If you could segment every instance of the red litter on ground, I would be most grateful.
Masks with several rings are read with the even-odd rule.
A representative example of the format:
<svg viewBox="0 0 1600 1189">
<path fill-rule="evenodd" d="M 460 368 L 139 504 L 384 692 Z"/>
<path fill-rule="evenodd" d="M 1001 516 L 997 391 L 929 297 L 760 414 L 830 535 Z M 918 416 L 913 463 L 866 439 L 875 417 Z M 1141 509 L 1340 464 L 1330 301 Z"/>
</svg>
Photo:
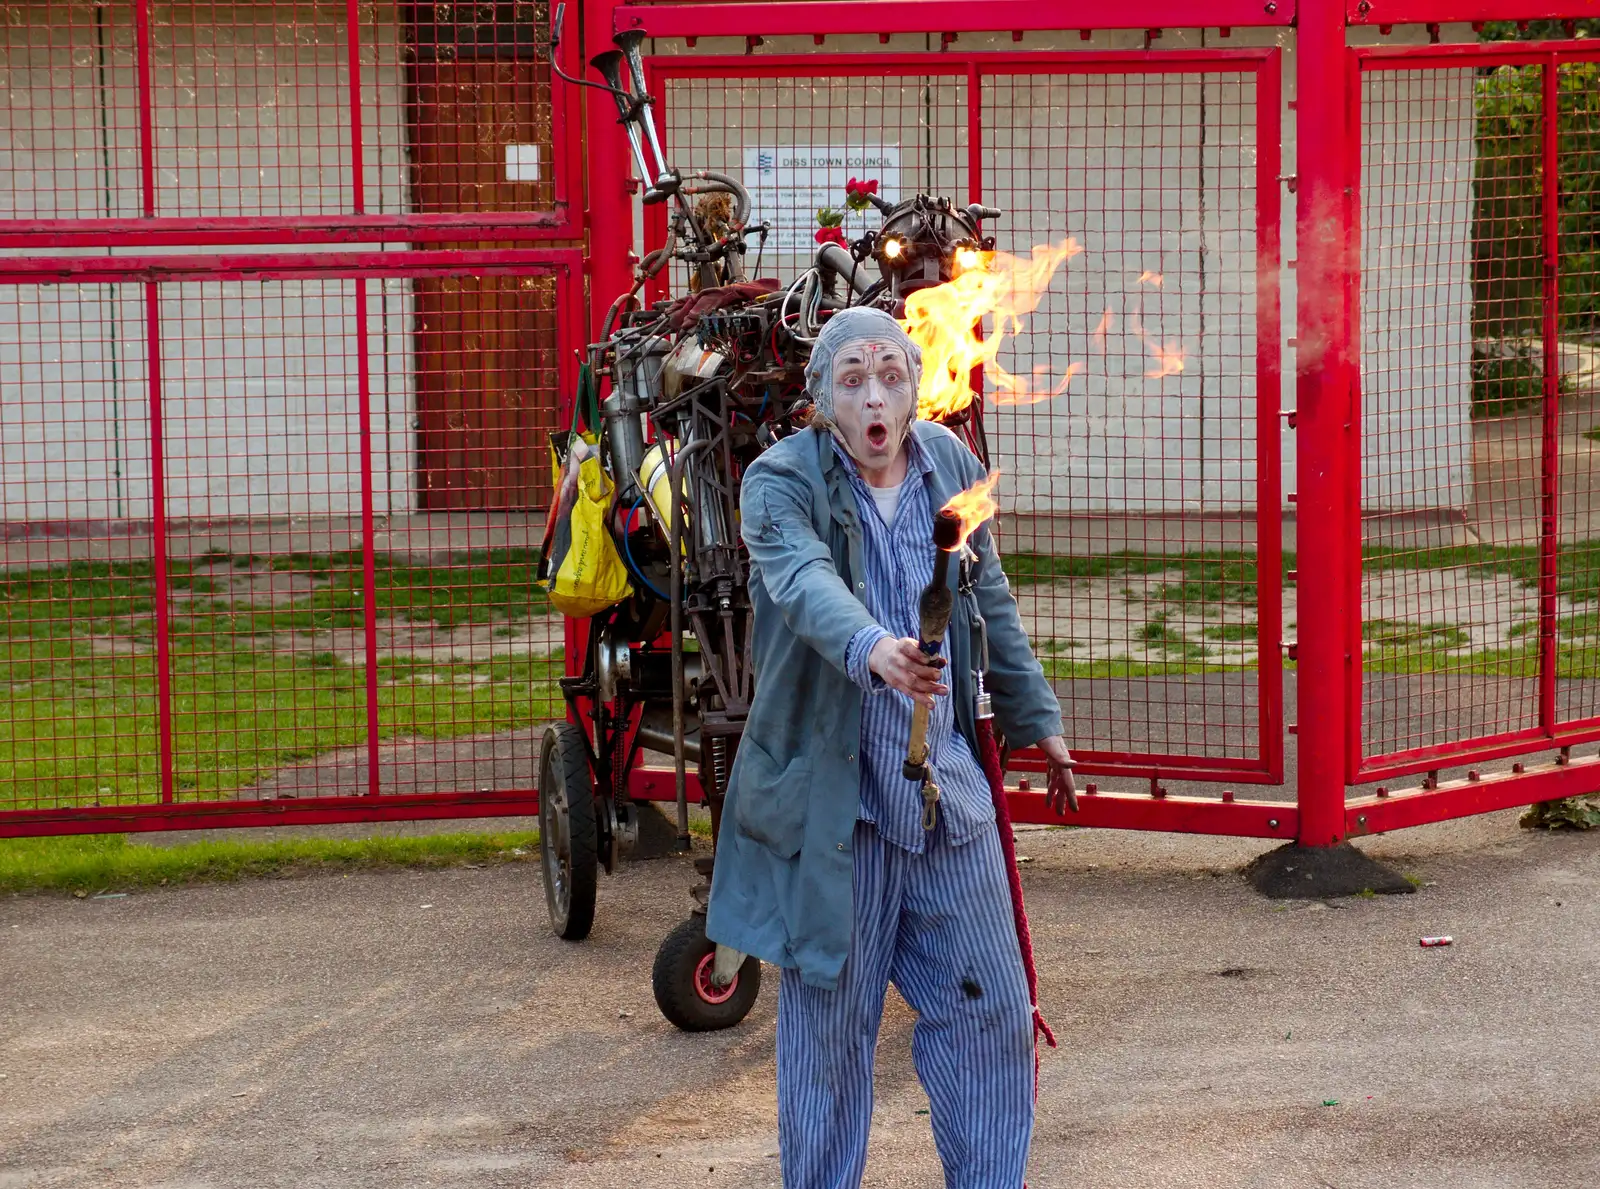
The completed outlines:
<svg viewBox="0 0 1600 1189">
<path fill-rule="evenodd" d="M 1453 938 L 1449 936 L 1437 936 L 1435 937 L 1424 937 L 1419 940 L 1419 945 L 1424 948 L 1446 947 L 1453 944 Z"/>
</svg>

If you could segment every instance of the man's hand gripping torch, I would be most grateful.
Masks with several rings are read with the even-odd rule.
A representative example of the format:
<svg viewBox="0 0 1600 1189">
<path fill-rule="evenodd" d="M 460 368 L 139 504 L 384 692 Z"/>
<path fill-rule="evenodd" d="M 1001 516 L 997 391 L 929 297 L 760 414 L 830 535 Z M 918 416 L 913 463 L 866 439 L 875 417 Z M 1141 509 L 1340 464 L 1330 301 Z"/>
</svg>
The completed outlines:
<svg viewBox="0 0 1600 1189">
<path fill-rule="evenodd" d="M 931 658 L 939 656 L 954 607 L 954 595 L 947 582 L 951 558 L 960 547 L 962 535 L 961 518 L 954 510 L 942 509 L 935 517 L 933 534 L 936 551 L 932 580 L 922 593 L 919 602 L 919 640 L 923 653 Z M 902 768 L 905 779 L 921 781 L 924 804 L 923 826 L 931 831 L 936 823 L 940 791 L 929 766 L 927 736 L 930 710 L 920 700 L 914 707 L 907 756 Z"/>
</svg>

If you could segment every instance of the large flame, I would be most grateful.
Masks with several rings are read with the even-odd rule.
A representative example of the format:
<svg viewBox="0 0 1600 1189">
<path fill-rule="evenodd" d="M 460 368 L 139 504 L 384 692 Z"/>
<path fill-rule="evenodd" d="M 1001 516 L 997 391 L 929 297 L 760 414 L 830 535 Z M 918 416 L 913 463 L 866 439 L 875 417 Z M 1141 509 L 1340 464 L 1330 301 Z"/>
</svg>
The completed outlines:
<svg viewBox="0 0 1600 1189">
<path fill-rule="evenodd" d="M 998 252 L 973 254 L 979 259 L 948 283 L 916 291 L 907 297 L 904 327 L 923 353 L 917 412 L 924 419 L 942 419 L 967 407 L 973 398 L 972 372 L 978 367 L 995 387 L 997 402 L 1007 404 L 1033 403 L 1058 397 L 1082 365 L 1072 365 L 1057 381 L 1046 368 L 1036 368 L 1028 379 L 1011 374 L 996 362 L 1005 339 L 1024 330 L 1026 316 L 1035 311 L 1048 284 L 1061 264 L 1083 250 L 1073 238 L 1056 245 L 1035 245 L 1029 260 Z"/>
<path fill-rule="evenodd" d="M 999 511 L 999 506 L 991 493 L 1001 476 L 1001 472 L 997 467 L 984 479 L 980 480 L 971 487 L 951 498 L 942 510 L 954 511 L 959 517 L 962 524 L 959 543 L 964 543 L 971 533 Z"/>
</svg>

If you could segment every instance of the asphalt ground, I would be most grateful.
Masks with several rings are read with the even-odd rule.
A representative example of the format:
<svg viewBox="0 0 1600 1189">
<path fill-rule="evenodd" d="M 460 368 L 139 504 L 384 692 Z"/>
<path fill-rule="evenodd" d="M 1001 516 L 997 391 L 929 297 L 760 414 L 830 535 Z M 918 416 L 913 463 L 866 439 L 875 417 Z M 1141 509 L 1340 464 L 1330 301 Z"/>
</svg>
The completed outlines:
<svg viewBox="0 0 1600 1189">
<path fill-rule="evenodd" d="M 648 982 L 654 948 L 685 911 L 692 874 L 682 857 L 637 863 L 605 882 L 594 936 L 574 946 L 549 934 L 533 863 L 481 869 L 400 870 L 155 890 L 102 900 L 30 895 L 0 900 L 0 1186 L 260 1187 L 529 1186 L 777 1186 L 773 1045 L 775 977 L 742 1027 L 718 1035 L 681 1035 L 656 1013 Z M 1038 1187 L 1531 1186 L 1589 1189 L 1600 1181 L 1600 1074 L 1591 1000 L 1600 954 L 1600 837 L 1520 831 L 1511 813 L 1368 840 L 1366 848 L 1424 882 L 1415 896 L 1285 904 L 1260 899 L 1235 872 L 1260 846 L 1242 841 L 1084 831 L 1026 831 L 1019 841 L 1041 968 L 1043 1004 L 1062 1046 L 1044 1054 L 1030 1185 Z M 942 1185 L 923 1096 L 909 1062 L 912 1013 L 891 993 L 880 1046 L 879 1089 L 867 1186 Z M 1419 937 L 1450 933 L 1453 947 L 1422 950 Z"/>
</svg>

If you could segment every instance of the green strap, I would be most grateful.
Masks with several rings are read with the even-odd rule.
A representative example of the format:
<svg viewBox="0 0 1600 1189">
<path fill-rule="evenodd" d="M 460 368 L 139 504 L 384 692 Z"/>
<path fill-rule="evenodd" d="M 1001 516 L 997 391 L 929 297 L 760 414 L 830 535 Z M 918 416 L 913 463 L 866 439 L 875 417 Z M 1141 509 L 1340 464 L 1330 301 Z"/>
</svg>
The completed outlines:
<svg viewBox="0 0 1600 1189">
<path fill-rule="evenodd" d="M 599 424 L 598 395 L 598 385 L 589 364 L 585 362 L 580 365 L 577 397 L 574 402 L 574 427 L 576 428 L 581 417 L 583 430 L 587 432 L 597 432 Z"/>
</svg>

